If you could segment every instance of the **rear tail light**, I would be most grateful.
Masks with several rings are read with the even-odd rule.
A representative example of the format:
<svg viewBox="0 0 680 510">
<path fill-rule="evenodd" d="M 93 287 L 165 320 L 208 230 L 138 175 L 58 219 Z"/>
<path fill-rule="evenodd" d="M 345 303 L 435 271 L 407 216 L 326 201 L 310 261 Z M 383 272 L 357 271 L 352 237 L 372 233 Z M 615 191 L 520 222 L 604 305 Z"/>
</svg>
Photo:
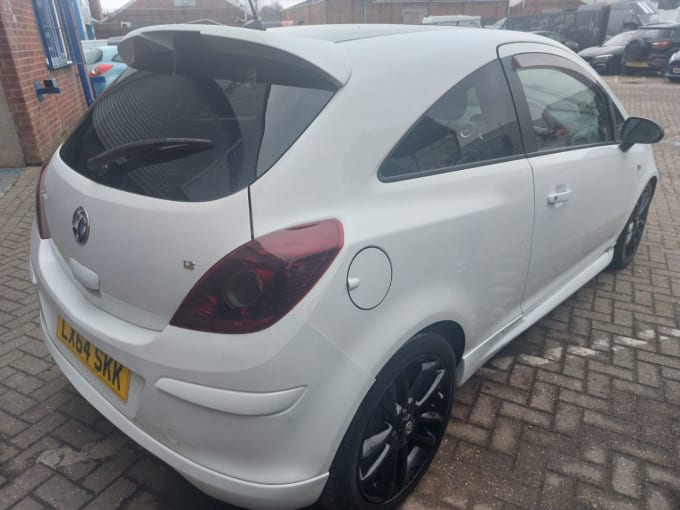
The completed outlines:
<svg viewBox="0 0 680 510">
<path fill-rule="evenodd" d="M 46 218 L 44 201 L 46 196 L 45 189 L 45 178 L 49 163 L 46 163 L 41 169 L 36 192 L 36 215 L 39 234 L 41 239 L 49 239 L 51 236 L 48 227 Z"/>
<path fill-rule="evenodd" d="M 100 76 L 111 70 L 114 66 L 111 64 L 100 64 L 96 66 L 89 72 L 89 76 L 92 77 Z"/>
<path fill-rule="evenodd" d="M 263 330 L 281 319 L 311 290 L 328 268 L 343 246 L 344 238 L 342 224 L 336 220 L 327 220 L 281 230 L 262 236 L 241 246 L 216 263 L 196 284 L 186 297 L 171 320 L 170 325 L 188 329 L 221 333 L 247 333 Z"/>
<path fill-rule="evenodd" d="M 665 50 L 671 46 L 672 42 L 668 40 L 662 40 L 664 41 L 659 41 L 651 43 L 651 47 L 655 49 Z"/>
</svg>

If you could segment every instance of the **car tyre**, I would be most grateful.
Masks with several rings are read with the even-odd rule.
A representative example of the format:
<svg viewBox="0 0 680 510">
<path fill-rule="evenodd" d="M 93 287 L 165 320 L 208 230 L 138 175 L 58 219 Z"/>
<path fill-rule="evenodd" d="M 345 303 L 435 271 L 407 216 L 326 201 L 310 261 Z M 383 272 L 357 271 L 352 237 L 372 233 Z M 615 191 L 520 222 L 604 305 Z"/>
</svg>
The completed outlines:
<svg viewBox="0 0 680 510">
<path fill-rule="evenodd" d="M 650 205 L 654 194 L 655 187 L 653 181 L 649 181 L 643 190 L 630 216 L 618 238 L 614 250 L 614 256 L 608 267 L 611 270 L 619 270 L 628 266 L 634 257 L 643 234 L 646 223 Z"/>
<path fill-rule="evenodd" d="M 624 70 L 625 68 L 623 60 L 623 56 L 622 55 L 619 59 L 614 58 L 611 65 L 612 67 L 612 74 L 617 75 L 624 74 Z"/>
<path fill-rule="evenodd" d="M 455 355 L 449 343 L 441 335 L 426 332 L 414 336 L 394 355 L 381 371 L 360 406 L 336 454 L 320 503 L 328 510 L 388 510 L 398 507 L 410 493 L 427 470 L 443 438 L 452 405 L 456 364 Z"/>
</svg>

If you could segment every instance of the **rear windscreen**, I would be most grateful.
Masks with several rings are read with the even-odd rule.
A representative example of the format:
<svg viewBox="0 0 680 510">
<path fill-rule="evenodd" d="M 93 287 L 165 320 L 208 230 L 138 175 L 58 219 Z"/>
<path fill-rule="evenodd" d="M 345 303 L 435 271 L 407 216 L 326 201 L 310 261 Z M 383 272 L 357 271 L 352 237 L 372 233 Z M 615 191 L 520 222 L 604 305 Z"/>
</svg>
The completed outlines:
<svg viewBox="0 0 680 510">
<path fill-rule="evenodd" d="M 656 39 L 660 37 L 662 31 L 659 29 L 644 29 L 642 30 L 638 30 L 635 35 L 635 38 L 652 39 Z"/>
<path fill-rule="evenodd" d="M 64 162 L 79 173 L 101 184 L 129 192 L 162 199 L 194 202 L 214 200 L 231 194 L 249 185 L 272 166 L 307 128 L 332 97 L 332 91 L 260 81 L 254 73 L 244 82 L 197 76 L 171 75 L 129 70 L 99 98 L 61 149 L 60 155 Z"/>
</svg>

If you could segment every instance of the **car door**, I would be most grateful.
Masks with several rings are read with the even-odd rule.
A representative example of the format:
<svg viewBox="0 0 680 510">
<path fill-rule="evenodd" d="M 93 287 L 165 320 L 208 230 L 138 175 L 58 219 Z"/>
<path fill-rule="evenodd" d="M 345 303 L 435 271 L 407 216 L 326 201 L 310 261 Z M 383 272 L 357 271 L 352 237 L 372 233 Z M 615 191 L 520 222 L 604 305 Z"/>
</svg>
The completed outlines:
<svg viewBox="0 0 680 510">
<path fill-rule="evenodd" d="M 473 72 L 456 84 L 423 114 L 393 149 L 380 167 L 379 176 L 384 185 L 371 207 L 379 209 L 390 218 L 390 225 L 382 228 L 395 231 L 395 237 L 380 240 L 392 260 L 394 272 L 392 293 L 439 295 L 438 289 L 443 288 L 447 318 L 461 317 L 467 340 L 466 348 L 472 350 L 521 317 L 521 299 L 528 269 L 533 219 L 533 187 L 531 169 L 526 157 L 515 111 L 500 61 L 494 60 Z"/>
<path fill-rule="evenodd" d="M 520 118 L 525 145 L 533 172 L 535 193 L 535 214 L 531 260 L 522 306 L 525 314 L 572 284 L 582 285 L 608 263 L 607 251 L 613 246 L 627 215 L 635 176 L 635 164 L 617 145 L 610 98 L 594 77 L 564 51 L 551 48 L 549 54 L 543 45 L 518 44 L 501 47 L 503 60 Z"/>
</svg>

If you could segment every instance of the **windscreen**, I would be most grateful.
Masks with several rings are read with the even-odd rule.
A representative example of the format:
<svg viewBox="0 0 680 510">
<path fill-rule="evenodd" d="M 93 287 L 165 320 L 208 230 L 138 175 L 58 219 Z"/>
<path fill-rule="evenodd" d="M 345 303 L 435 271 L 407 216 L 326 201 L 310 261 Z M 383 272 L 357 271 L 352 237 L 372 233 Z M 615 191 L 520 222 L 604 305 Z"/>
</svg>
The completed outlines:
<svg viewBox="0 0 680 510">
<path fill-rule="evenodd" d="M 243 81 L 213 78 L 202 75 L 175 75 L 129 70 L 99 98 L 61 149 L 60 156 L 71 168 L 90 179 L 104 185 L 129 192 L 166 200 L 198 202 L 222 198 L 248 186 L 273 165 L 308 127 L 332 97 L 332 91 L 260 80 L 254 71 Z"/>
</svg>

